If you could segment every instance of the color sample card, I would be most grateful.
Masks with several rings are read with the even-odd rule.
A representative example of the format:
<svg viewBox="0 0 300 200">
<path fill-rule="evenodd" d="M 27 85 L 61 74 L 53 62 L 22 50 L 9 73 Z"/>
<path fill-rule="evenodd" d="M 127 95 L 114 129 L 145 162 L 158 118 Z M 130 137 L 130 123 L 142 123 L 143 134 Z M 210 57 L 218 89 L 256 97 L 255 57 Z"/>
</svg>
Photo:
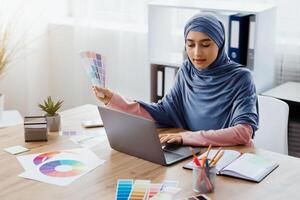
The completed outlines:
<svg viewBox="0 0 300 200">
<path fill-rule="evenodd" d="M 82 147 L 87 148 L 91 148 L 101 143 L 102 142 L 107 140 L 107 137 L 104 129 L 103 129 L 96 132 L 85 132 L 82 134 L 74 136 L 73 136 L 69 139 L 71 140 L 76 144 L 80 145 Z"/>
<path fill-rule="evenodd" d="M 83 134 L 83 131 L 69 130 L 63 130 L 65 131 L 60 131 L 59 134 L 65 136 L 74 136 L 78 135 Z"/>
<path fill-rule="evenodd" d="M 17 158 L 25 170 L 26 171 L 19 175 L 21 177 L 61 186 L 65 186 L 71 183 L 80 177 L 84 175 L 105 162 L 104 160 L 98 158 L 91 150 L 83 148 L 76 149 L 57 151 L 46 152 L 38 154 L 33 154 L 22 156 L 18 156 Z"/>
<path fill-rule="evenodd" d="M 14 155 L 28 151 L 30 150 L 22 146 L 18 145 L 15 146 L 9 147 L 8 148 L 4 148 L 4 152 L 5 151 L 9 153 Z"/>
<path fill-rule="evenodd" d="M 167 188 L 172 187 L 170 188 L 174 188 L 178 187 L 179 182 L 177 181 L 175 181 L 167 180 L 162 183 L 161 191 L 165 191 Z"/>
<path fill-rule="evenodd" d="M 105 87 L 106 76 L 106 72 L 104 63 L 103 58 L 100 54 L 90 51 L 85 51 L 80 53 L 81 57 L 82 58 L 83 58 L 84 63 L 84 67 L 87 74 L 92 84 L 93 85 L 103 87 Z"/>
<path fill-rule="evenodd" d="M 152 183 L 152 185 L 150 180 L 137 180 L 133 181 L 132 179 L 119 179 L 118 181 L 116 193 L 116 200 L 145 200 L 149 199 L 158 200 L 166 200 L 170 199 L 170 200 L 174 199 L 181 189 L 177 187 L 178 183 L 178 181 L 165 181 L 162 183 Z"/>
<path fill-rule="evenodd" d="M 149 180 L 136 180 L 133 185 L 132 190 L 129 197 L 129 200 L 141 200 L 148 199 L 148 192 L 150 187 L 151 181 Z"/>
<path fill-rule="evenodd" d="M 128 198 L 130 194 L 132 189 L 133 181 L 132 179 L 119 179 L 118 181 L 116 195 L 116 200 L 128 200 Z"/>
<path fill-rule="evenodd" d="M 161 187 L 162 189 L 163 184 L 156 184 L 152 183 L 150 187 L 149 194 L 149 198 L 151 198 L 161 191 Z"/>
</svg>

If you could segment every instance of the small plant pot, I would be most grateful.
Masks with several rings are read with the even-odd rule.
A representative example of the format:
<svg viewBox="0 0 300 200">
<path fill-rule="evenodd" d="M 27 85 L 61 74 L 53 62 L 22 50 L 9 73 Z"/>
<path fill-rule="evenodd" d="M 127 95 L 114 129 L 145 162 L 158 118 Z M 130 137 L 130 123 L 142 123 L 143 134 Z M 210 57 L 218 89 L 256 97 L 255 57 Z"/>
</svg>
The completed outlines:
<svg viewBox="0 0 300 200">
<path fill-rule="evenodd" d="M 54 116 L 50 116 L 46 115 L 47 123 L 47 127 L 49 132 L 56 132 L 60 130 L 61 121 L 60 116 L 59 114 L 55 114 Z"/>
</svg>

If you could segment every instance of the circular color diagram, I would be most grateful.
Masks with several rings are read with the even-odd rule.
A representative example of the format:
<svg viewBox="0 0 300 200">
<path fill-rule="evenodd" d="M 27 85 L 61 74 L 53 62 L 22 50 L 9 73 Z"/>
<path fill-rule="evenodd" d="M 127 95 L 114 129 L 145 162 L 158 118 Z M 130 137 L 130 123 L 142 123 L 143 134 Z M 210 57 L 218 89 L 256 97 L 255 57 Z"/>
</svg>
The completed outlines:
<svg viewBox="0 0 300 200">
<path fill-rule="evenodd" d="M 74 160 L 55 160 L 57 161 L 53 161 L 43 164 L 40 168 L 41 173 L 42 173 L 48 176 L 55 177 L 65 177 L 76 176 L 84 172 L 86 168 L 85 169 L 85 165 L 81 162 Z M 64 169 L 66 170 L 61 170 Z"/>
<path fill-rule="evenodd" d="M 35 165 L 38 165 L 53 157 L 58 154 L 62 152 L 56 151 L 51 151 L 53 152 L 49 152 L 43 153 L 35 157 L 33 161 Z"/>
</svg>

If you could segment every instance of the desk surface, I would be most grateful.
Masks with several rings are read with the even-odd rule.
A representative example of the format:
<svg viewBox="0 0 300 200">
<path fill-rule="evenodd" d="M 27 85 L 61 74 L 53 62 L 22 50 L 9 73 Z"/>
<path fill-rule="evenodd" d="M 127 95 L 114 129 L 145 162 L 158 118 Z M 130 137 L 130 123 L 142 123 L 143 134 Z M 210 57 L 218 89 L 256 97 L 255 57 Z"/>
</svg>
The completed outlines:
<svg viewBox="0 0 300 200">
<path fill-rule="evenodd" d="M 178 180 L 182 191 L 180 192 L 179 199 L 196 194 L 192 190 L 191 181 L 192 175 L 192 171 L 183 169 L 182 166 L 189 161 L 189 159 L 169 167 L 165 167 L 124 154 L 111 149 L 107 141 L 104 142 L 92 149 L 100 158 L 106 160 L 105 164 L 98 167 L 94 170 L 75 181 L 68 186 L 63 187 L 25 179 L 18 177 L 18 174 L 22 173 L 23 169 L 17 160 L 16 156 L 0 151 L 0 199 L 73 199 L 96 199 L 107 200 L 114 199 L 116 188 L 118 178 L 147 179 L 158 183 L 164 180 Z M 300 184 L 300 160 L 296 158 L 259 149 L 253 149 L 242 147 L 234 147 L 231 149 L 238 149 L 244 152 L 253 152 L 280 163 L 279 167 L 268 176 L 260 183 L 256 183 L 224 176 L 217 176 L 216 181 L 216 191 L 208 196 L 215 199 L 294 199 L 300 196 L 299 190 Z M 0 129 L 0 149 L 15 145 L 22 145 L 31 149 L 27 154 L 38 153 L 51 150 L 76 148 L 77 146 L 65 136 L 59 136 L 58 133 L 50 133 L 49 142 L 37 142 L 25 143 L 23 135 L 23 125 Z M 81 130 L 80 120 L 94 119 L 98 117 L 98 113 L 96 107 L 91 105 L 86 105 L 62 112 L 62 130 Z M 93 129 L 94 132 L 100 129 Z"/>
<path fill-rule="evenodd" d="M 300 103 L 300 83 L 296 82 L 287 82 L 285 83 L 280 85 L 274 88 L 262 93 L 262 95 L 269 96 L 284 100 Z"/>
</svg>

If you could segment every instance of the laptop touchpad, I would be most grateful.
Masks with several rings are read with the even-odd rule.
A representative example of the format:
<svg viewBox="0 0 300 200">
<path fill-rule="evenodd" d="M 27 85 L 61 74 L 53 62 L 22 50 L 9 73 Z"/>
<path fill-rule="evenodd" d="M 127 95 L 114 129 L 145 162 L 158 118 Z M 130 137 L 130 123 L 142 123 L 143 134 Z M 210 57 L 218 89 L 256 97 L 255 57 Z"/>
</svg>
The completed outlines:
<svg viewBox="0 0 300 200">
<path fill-rule="evenodd" d="M 167 152 L 171 152 L 182 155 L 190 155 L 191 153 L 191 149 L 190 151 L 189 147 L 176 144 L 166 144 L 164 148 L 162 149 Z"/>
</svg>

